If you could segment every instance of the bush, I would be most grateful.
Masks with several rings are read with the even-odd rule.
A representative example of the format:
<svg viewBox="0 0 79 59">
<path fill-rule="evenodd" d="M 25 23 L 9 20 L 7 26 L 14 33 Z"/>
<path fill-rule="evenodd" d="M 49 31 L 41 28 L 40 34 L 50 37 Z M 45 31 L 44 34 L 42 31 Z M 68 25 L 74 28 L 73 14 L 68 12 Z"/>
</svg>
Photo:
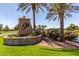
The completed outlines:
<svg viewBox="0 0 79 59">
<path fill-rule="evenodd" d="M 64 38 L 71 41 L 75 39 L 76 37 L 77 39 L 77 34 L 76 34 L 73 32 L 67 32 L 64 34 Z"/>
<path fill-rule="evenodd" d="M 35 30 L 35 31 L 31 33 L 33 34 L 31 35 L 36 36 L 41 34 L 41 31 L 39 30 Z"/>
<path fill-rule="evenodd" d="M 48 37 L 50 38 L 57 39 L 59 36 L 59 30 L 57 29 L 52 29 L 54 30 L 49 31 L 51 30 L 48 30 Z"/>
<path fill-rule="evenodd" d="M 42 37 L 46 37 L 47 35 L 45 31 L 43 30 L 41 33 Z"/>
</svg>

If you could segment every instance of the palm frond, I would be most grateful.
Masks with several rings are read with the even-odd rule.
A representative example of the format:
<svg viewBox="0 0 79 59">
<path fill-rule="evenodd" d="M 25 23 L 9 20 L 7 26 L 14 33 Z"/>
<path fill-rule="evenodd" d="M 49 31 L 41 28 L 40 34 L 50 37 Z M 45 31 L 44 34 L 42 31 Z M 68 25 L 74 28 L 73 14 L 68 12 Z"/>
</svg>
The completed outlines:
<svg viewBox="0 0 79 59">
<path fill-rule="evenodd" d="M 56 15 L 53 19 L 54 22 L 58 17 Z"/>
<path fill-rule="evenodd" d="M 29 5 L 25 6 L 20 10 L 24 11 L 31 6 Z"/>
<path fill-rule="evenodd" d="M 46 19 L 50 19 L 53 15 L 52 15 L 48 13 L 46 17 Z"/>
<path fill-rule="evenodd" d="M 40 8 L 43 13 L 45 11 L 40 7 L 38 8 Z"/>
<path fill-rule="evenodd" d="M 73 9 L 77 11 L 79 11 L 79 6 L 72 6 Z"/>
<path fill-rule="evenodd" d="M 38 10 L 35 10 L 37 14 L 38 14 Z"/>
<path fill-rule="evenodd" d="M 20 3 L 19 2 L 17 11 L 25 7 L 26 6 L 27 6 L 31 3 Z"/>
<path fill-rule="evenodd" d="M 57 14 L 49 13 L 48 13 L 46 17 L 46 19 L 50 20 L 49 21 L 53 19 L 54 20 L 56 20 L 57 16 Z"/>
<path fill-rule="evenodd" d="M 26 10 L 26 14 L 30 11 L 31 7 L 30 7 Z"/>
<path fill-rule="evenodd" d="M 26 11 L 27 14 L 28 10 L 25 9 L 29 9 L 30 10 L 29 6 L 30 7 L 32 8 L 32 5 L 36 4 L 35 5 L 35 10 L 38 15 L 39 9 L 43 12 L 44 12 L 43 7 L 46 8 L 47 8 L 47 4 L 45 3 L 19 3 L 18 5 L 18 9 L 16 10 Z"/>
<path fill-rule="evenodd" d="M 55 21 L 57 18 L 57 16 L 52 16 L 47 20 L 51 21 L 51 20 Z"/>
<path fill-rule="evenodd" d="M 64 14 L 64 18 L 66 21 L 66 16 Z"/>
<path fill-rule="evenodd" d="M 46 19 L 53 19 L 51 18 L 57 15 L 58 14 L 54 12 L 55 13 L 47 13 Z"/>
<path fill-rule="evenodd" d="M 36 11 L 37 15 L 39 11 L 39 7 L 37 7 L 35 11 Z"/>
<path fill-rule="evenodd" d="M 65 8 L 65 11 L 70 12 L 79 13 L 79 6 L 67 5 L 69 6 L 65 6 L 68 8 Z"/>
<path fill-rule="evenodd" d="M 79 13 L 79 6 L 74 6 L 70 3 L 63 3 L 64 9 L 63 7 L 64 13 L 64 18 L 69 17 L 69 18 L 73 16 L 69 13 L 75 12 L 73 13 Z M 54 4 L 49 4 L 49 13 L 47 15 L 47 19 L 51 19 L 53 16 L 53 18 L 57 16 L 55 15 L 57 15 L 59 19 L 59 15 L 56 14 L 60 14 L 59 13 L 61 10 L 60 3 L 52 3 Z"/>
<path fill-rule="evenodd" d="M 44 7 L 48 12 L 49 8 L 49 4 L 45 3 L 41 3 L 42 7 Z"/>
<path fill-rule="evenodd" d="M 65 16 L 70 17 L 68 18 L 72 17 L 72 15 L 68 13 L 66 13 Z"/>
</svg>

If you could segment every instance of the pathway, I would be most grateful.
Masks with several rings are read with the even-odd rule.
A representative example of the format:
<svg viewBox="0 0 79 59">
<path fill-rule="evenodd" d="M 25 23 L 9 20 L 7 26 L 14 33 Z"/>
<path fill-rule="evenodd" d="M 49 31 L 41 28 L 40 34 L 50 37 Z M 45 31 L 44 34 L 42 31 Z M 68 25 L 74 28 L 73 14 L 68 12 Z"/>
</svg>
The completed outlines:
<svg viewBox="0 0 79 59">
<path fill-rule="evenodd" d="M 58 48 L 79 48 L 79 43 L 74 42 L 70 41 L 61 42 L 49 39 L 50 38 L 45 37 L 44 40 L 40 41 L 42 42 L 38 44 L 41 45 L 49 47 Z"/>
</svg>

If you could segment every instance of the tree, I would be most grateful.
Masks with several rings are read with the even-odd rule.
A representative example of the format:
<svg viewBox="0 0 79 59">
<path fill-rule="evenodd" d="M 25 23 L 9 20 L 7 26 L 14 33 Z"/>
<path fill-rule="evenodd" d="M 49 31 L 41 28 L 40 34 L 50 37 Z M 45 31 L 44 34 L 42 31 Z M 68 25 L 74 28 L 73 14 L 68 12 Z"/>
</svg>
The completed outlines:
<svg viewBox="0 0 79 59">
<path fill-rule="evenodd" d="M 2 30 L 3 26 L 4 25 L 0 24 L 0 32 Z"/>
<path fill-rule="evenodd" d="M 17 24 L 14 28 L 15 31 L 18 30 L 18 26 Z"/>
<path fill-rule="evenodd" d="M 7 24 L 3 29 L 5 31 L 9 31 L 9 28 Z"/>
<path fill-rule="evenodd" d="M 49 8 L 49 12 L 47 14 L 46 19 L 52 20 L 50 19 L 56 20 L 56 19 L 60 20 L 60 41 L 65 41 L 64 38 L 64 18 L 73 16 L 69 13 L 74 12 L 78 12 L 79 11 L 79 7 L 74 5 L 70 3 L 52 3 L 54 4 L 50 4 Z"/>
<path fill-rule="evenodd" d="M 42 29 L 45 29 L 47 26 L 46 25 L 42 25 Z"/>
<path fill-rule="evenodd" d="M 69 30 L 74 30 L 78 29 L 78 26 L 74 24 L 70 24 L 67 28 Z"/>
<path fill-rule="evenodd" d="M 43 30 L 48 26 L 44 25 L 39 25 L 38 24 L 37 29 L 42 30 Z"/>
<path fill-rule="evenodd" d="M 47 10 L 47 4 L 45 3 L 19 3 L 18 6 L 19 7 L 18 10 L 22 9 L 20 10 L 25 11 L 26 11 L 26 14 L 32 9 L 33 15 L 33 31 L 35 31 L 35 14 L 39 12 L 39 9 L 43 11 L 44 12 L 43 8 L 41 7 L 45 7 Z M 26 10 L 26 9 L 27 9 L 28 10 Z"/>
<path fill-rule="evenodd" d="M 38 27 L 41 31 L 42 28 L 41 25 L 38 25 Z"/>
</svg>

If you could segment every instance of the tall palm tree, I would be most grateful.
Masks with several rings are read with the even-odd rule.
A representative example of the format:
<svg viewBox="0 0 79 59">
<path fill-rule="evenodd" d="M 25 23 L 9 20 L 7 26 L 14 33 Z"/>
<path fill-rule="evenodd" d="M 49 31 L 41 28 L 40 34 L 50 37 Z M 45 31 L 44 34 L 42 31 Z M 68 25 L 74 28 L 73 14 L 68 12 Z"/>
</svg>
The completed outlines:
<svg viewBox="0 0 79 59">
<path fill-rule="evenodd" d="M 39 12 L 39 10 L 43 11 L 44 12 L 43 6 L 44 7 L 47 9 L 47 4 L 45 3 L 19 3 L 18 6 L 19 7 L 18 10 L 22 9 L 20 10 L 25 11 L 26 11 L 26 15 L 32 8 L 33 16 L 33 31 L 35 31 L 35 14 Z"/>
<path fill-rule="evenodd" d="M 70 4 L 64 3 L 53 3 L 55 4 L 50 4 L 49 8 L 49 12 L 47 14 L 46 19 L 52 20 L 50 19 L 56 20 L 56 19 L 60 20 L 60 41 L 65 41 L 64 38 L 64 18 L 73 16 L 70 14 L 73 12 L 78 12 L 79 11 L 79 7 L 69 3 Z"/>
</svg>

